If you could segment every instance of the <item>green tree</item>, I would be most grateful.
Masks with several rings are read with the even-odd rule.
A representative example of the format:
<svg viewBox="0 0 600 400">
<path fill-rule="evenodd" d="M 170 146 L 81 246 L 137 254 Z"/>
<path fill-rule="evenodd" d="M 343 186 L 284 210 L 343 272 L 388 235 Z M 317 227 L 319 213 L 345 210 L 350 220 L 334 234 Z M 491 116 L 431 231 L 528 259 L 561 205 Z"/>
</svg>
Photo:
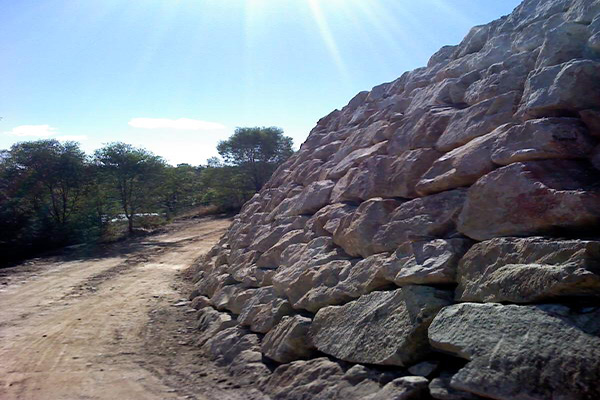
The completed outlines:
<svg viewBox="0 0 600 400">
<path fill-rule="evenodd" d="M 163 159 L 144 149 L 120 142 L 108 144 L 95 152 L 94 157 L 95 164 L 99 167 L 103 178 L 113 189 L 120 204 L 124 215 L 127 219 L 129 232 L 133 232 L 134 224 L 134 219 L 137 213 L 143 212 L 143 208 L 150 209 L 157 203 L 160 192 L 162 176 L 166 165 Z"/>
<path fill-rule="evenodd" d="M 201 183 L 201 167 L 194 167 L 188 164 L 180 164 L 175 167 L 167 166 L 164 175 L 162 193 L 162 203 L 168 218 L 178 214 L 199 204 L 203 191 L 203 187 Z"/>
<path fill-rule="evenodd" d="M 247 176 L 242 172 L 240 167 L 224 165 L 216 158 L 212 158 L 208 160 L 208 165 L 202 170 L 201 177 L 201 183 L 204 189 L 202 200 L 202 204 L 212 204 L 218 206 L 221 211 L 230 211 L 239 209 L 248 200 L 252 197 L 255 192 L 253 184 L 249 184 Z"/>
<path fill-rule="evenodd" d="M 61 143 L 54 139 L 20 143 L 13 145 L 5 158 L 6 170 L 12 181 L 17 184 L 20 194 L 30 196 L 35 207 L 44 211 L 59 225 L 65 225 L 77 208 L 80 197 L 83 192 L 85 180 L 85 166 L 86 156 L 77 143 L 73 142 Z"/>
<path fill-rule="evenodd" d="M 2 151 L 0 155 L 0 229 L 0 247 L 4 257 L 9 258 L 28 248 L 42 250 L 77 240 L 77 226 L 87 185 L 86 172 L 87 167 L 85 154 L 81 150 L 76 142 L 61 143 L 55 140 L 40 140 L 15 144 L 7 151 Z"/>
<path fill-rule="evenodd" d="M 239 167 L 241 171 L 247 178 L 254 191 L 259 191 L 267 181 L 278 166 L 293 154 L 293 140 L 283 135 L 283 130 L 276 127 L 247 127 L 245 128 L 236 128 L 235 133 L 227 140 L 219 142 L 217 149 L 227 165 Z"/>
</svg>

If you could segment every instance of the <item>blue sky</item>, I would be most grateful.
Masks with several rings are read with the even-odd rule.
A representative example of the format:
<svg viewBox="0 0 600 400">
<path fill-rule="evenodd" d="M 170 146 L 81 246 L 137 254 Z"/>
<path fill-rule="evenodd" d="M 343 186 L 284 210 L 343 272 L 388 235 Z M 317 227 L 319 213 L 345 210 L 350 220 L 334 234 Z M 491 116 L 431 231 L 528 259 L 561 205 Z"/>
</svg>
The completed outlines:
<svg viewBox="0 0 600 400">
<path fill-rule="evenodd" d="M 473 25 L 485 23 L 511 12 L 518 4 L 518 0 L 139 0 L 0 0 L 0 148 L 7 148 L 13 143 L 47 137 L 78 140 L 88 153 L 110 141 L 122 141 L 147 148 L 173 163 L 185 162 L 197 165 L 214 155 L 217 142 L 228 137 L 237 126 L 280 126 L 299 146 L 319 118 L 344 105 L 358 92 L 398 77 L 405 71 L 424 65 L 432 54 L 444 44 L 457 44 Z"/>
</svg>

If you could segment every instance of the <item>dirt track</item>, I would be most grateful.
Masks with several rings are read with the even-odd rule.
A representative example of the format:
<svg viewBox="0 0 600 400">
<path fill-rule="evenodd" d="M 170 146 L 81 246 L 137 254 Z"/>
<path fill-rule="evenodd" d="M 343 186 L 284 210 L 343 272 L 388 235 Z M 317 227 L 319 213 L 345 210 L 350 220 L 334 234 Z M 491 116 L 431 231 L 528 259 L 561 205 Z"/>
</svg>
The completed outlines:
<svg viewBox="0 0 600 400">
<path fill-rule="evenodd" d="M 0 400 L 108 399 L 113 400 L 140 399 L 239 399 L 260 398 L 256 392 L 240 388 L 219 370 L 203 359 L 194 343 L 194 315 L 188 307 L 173 306 L 186 294 L 186 285 L 179 273 L 215 243 L 230 223 L 227 219 L 181 220 L 167 227 L 163 233 L 110 246 L 86 257 L 68 256 L 40 259 L 12 269 L 8 275 L 2 270 L 0 291 Z"/>
</svg>

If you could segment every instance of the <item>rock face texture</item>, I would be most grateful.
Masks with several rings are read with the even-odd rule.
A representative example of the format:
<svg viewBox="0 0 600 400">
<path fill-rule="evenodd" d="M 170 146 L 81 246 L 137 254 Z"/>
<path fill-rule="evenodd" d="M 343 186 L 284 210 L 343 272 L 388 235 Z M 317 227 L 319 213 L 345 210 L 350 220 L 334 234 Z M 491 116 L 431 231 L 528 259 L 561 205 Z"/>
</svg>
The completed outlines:
<svg viewBox="0 0 600 400">
<path fill-rule="evenodd" d="M 458 46 L 446 46 L 432 56 L 427 66 L 405 73 L 397 80 L 358 94 L 347 106 L 321 119 L 299 151 L 278 169 L 266 186 L 245 205 L 227 233 L 199 264 L 193 306 L 199 310 L 199 343 L 211 357 L 241 379 L 257 385 L 273 399 L 405 399 L 592 400 L 600 398 L 600 58 L 600 3 L 596 0 L 525 0 L 512 14 L 473 29 Z"/>
</svg>

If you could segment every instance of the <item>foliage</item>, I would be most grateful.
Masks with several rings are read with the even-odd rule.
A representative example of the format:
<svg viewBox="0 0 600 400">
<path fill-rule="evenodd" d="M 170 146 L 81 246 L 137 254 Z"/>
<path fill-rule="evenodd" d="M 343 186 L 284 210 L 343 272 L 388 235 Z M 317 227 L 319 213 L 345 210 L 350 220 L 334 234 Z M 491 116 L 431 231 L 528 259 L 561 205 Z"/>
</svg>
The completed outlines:
<svg viewBox="0 0 600 400">
<path fill-rule="evenodd" d="M 136 148 L 131 145 L 120 142 L 116 142 L 107 145 L 94 153 L 94 164 L 99 168 L 101 181 L 108 184 L 107 186 L 121 206 L 123 212 L 128 221 L 129 232 L 133 232 L 134 220 L 136 213 L 146 213 L 157 205 L 161 187 L 158 183 L 162 181 L 162 175 L 166 167 L 165 162 L 159 157 L 144 149 Z"/>
<path fill-rule="evenodd" d="M 69 242 L 80 229 L 81 220 L 80 215 L 85 208 L 85 203 L 82 199 L 88 185 L 85 155 L 74 142 L 61 143 L 55 140 L 40 140 L 13 145 L 9 151 L 3 151 L 0 161 L 0 222 L 3 227 L 0 236 L 0 249 L 10 254 L 19 252 L 21 247 L 46 248 Z"/>
<path fill-rule="evenodd" d="M 221 211 L 226 212 L 239 210 L 243 204 L 253 196 L 255 192 L 254 187 L 248 180 L 246 174 L 242 171 L 240 167 L 229 166 L 213 162 L 203 170 L 201 176 L 203 185 L 206 189 L 202 198 L 202 204 L 213 204 L 218 206 Z"/>
<path fill-rule="evenodd" d="M 201 178 L 203 167 L 194 167 L 188 164 L 180 164 L 175 167 L 167 166 L 164 172 L 161 190 L 162 196 L 161 200 L 165 211 L 167 214 L 167 218 L 177 215 L 198 205 L 200 205 L 204 189 Z"/>
<path fill-rule="evenodd" d="M 236 128 L 235 132 L 228 140 L 219 142 L 217 149 L 227 165 L 235 166 L 240 168 L 240 172 L 246 175 L 246 179 L 252 184 L 255 191 L 259 191 L 279 165 L 293 154 L 293 142 L 291 138 L 283 135 L 283 130 L 276 127 L 253 127 L 249 128 Z"/>
<path fill-rule="evenodd" d="M 222 212 L 236 211 L 262 187 L 274 170 L 292 154 L 292 141 L 278 128 L 238 128 L 233 136 L 219 144 L 218 150 L 226 162 L 215 158 L 209 159 L 206 166 L 193 166 L 186 164 L 174 166 L 167 165 L 162 158 L 142 148 L 119 142 L 107 144 L 90 156 L 86 156 L 77 143 L 52 140 L 40 140 L 15 144 L 9 150 L 0 150 L 0 258 L 0 267 L 10 261 L 69 244 L 86 243 L 102 240 L 117 240 L 123 231 L 133 232 L 135 227 L 151 228 L 178 215 L 197 212 Z"/>
</svg>

